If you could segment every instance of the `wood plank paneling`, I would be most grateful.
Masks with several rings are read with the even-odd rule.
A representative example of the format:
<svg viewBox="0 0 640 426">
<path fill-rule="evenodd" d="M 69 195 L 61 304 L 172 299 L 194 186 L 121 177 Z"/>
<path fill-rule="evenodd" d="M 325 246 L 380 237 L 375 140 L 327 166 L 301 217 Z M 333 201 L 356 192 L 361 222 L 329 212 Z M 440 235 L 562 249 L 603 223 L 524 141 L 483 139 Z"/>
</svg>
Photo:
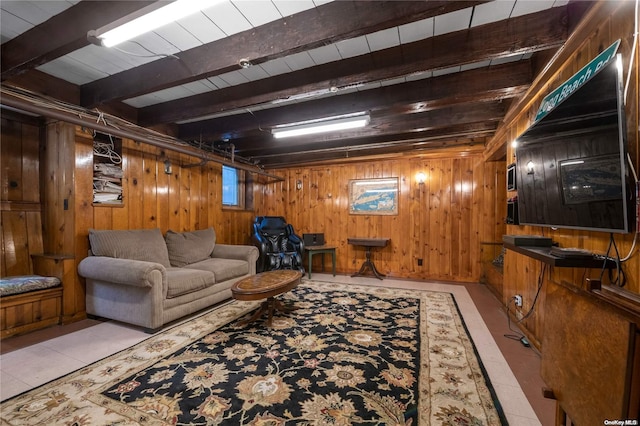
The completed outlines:
<svg viewBox="0 0 640 426">
<path fill-rule="evenodd" d="M 29 254 L 43 252 L 42 225 L 39 172 L 40 132 L 39 121 L 31 119 L 22 119 L 9 114 L 9 118 L 3 116 L 2 121 L 0 151 L 1 159 L 2 207 L 0 211 L 2 256 L 0 276 L 22 275 L 34 273 Z"/>
<path fill-rule="evenodd" d="M 40 138 L 40 129 L 35 126 L 22 124 L 21 129 L 21 141 L 34 141 L 30 143 L 22 144 L 21 184 L 22 193 L 21 200 L 28 202 L 40 202 L 40 189 L 39 154 L 40 148 L 39 144 Z"/>
<path fill-rule="evenodd" d="M 45 245 L 42 216 L 44 205 L 41 201 L 40 181 L 41 121 L 10 114 L 11 119 L 2 117 L 2 182 L 3 188 L 0 212 L 2 255 L 0 277 L 36 274 L 48 274 L 48 270 L 41 270 L 31 259 L 31 255 L 43 252 Z M 0 338 L 26 332 L 59 323 L 62 309 L 62 288 L 56 288 L 3 297 L 0 306 Z"/>
<path fill-rule="evenodd" d="M 76 253 L 88 253 L 89 247 L 89 243 L 87 235 L 79 235 L 74 229 L 87 229 L 93 226 L 93 215 L 94 208 L 92 207 L 93 195 L 93 190 L 92 186 L 84 185 L 75 185 L 75 205 L 69 207 L 75 209 L 74 226 L 73 232 L 75 239 L 74 245 Z M 84 129 L 76 128 L 75 141 L 76 139 L 75 154 L 75 171 L 74 176 L 75 182 L 87 182 L 93 180 L 93 137 L 92 132 Z M 68 247 L 66 253 L 73 253 L 72 249 Z"/>
<path fill-rule="evenodd" d="M 2 134 L 2 140 L 0 144 L 0 153 L 3 165 L 0 176 L 2 181 L 2 201 L 23 201 L 22 182 L 22 164 L 21 160 L 17 165 L 13 162 L 8 163 L 9 159 L 19 159 L 22 154 L 22 123 L 15 121 L 1 118 Z"/>
<path fill-rule="evenodd" d="M 470 226 L 474 216 L 484 217 L 483 206 L 479 201 L 486 197 L 494 199 L 493 188 L 486 190 L 484 185 L 485 167 L 480 154 L 462 156 L 455 154 L 441 153 L 437 158 L 410 157 L 385 161 L 363 161 L 340 165 L 282 169 L 276 172 L 285 176 L 285 182 L 263 184 L 264 200 L 256 209 L 256 215 L 282 215 L 293 225 L 297 233 L 324 232 L 326 243 L 337 246 L 337 272 L 347 274 L 356 272 L 365 259 L 364 249 L 347 245 L 347 237 L 390 237 L 391 243 L 388 247 L 372 250 L 372 259 L 380 271 L 395 277 L 473 282 L 480 278 L 480 240 L 488 232 Z M 349 181 L 354 179 L 387 178 L 397 176 L 399 185 L 398 202 L 398 214 L 389 216 L 365 215 L 352 215 L 348 214 Z M 429 176 L 424 184 L 418 184 L 414 177 L 421 170 Z M 302 181 L 302 188 L 297 190 L 296 181 Z M 422 265 L 418 266 L 418 259 L 422 259 Z"/>
<path fill-rule="evenodd" d="M 158 228 L 159 226 L 157 219 L 157 210 L 158 204 L 157 199 L 158 183 L 157 159 L 154 154 L 148 153 L 143 153 L 142 157 L 143 179 L 143 201 L 142 206 L 143 228 Z"/>
<path fill-rule="evenodd" d="M 3 239 L 6 244 L 4 248 L 5 265 L 6 269 L 3 273 L 3 276 L 10 276 L 32 274 L 32 268 L 30 260 L 29 243 L 29 229 L 33 230 L 34 226 L 40 225 L 28 225 L 28 212 L 2 211 L 2 225 Z M 40 219 L 40 214 L 35 212 L 35 218 Z M 33 247 L 34 250 L 42 249 L 41 245 L 40 247 Z"/>
<path fill-rule="evenodd" d="M 70 206 L 74 205 L 74 201 L 75 143 L 75 131 L 73 127 L 57 121 L 50 121 L 46 127 L 46 142 L 44 146 L 41 163 L 43 187 L 43 229 L 46 236 L 44 250 L 48 253 L 63 253 L 66 247 L 72 247 L 74 242 L 73 232 L 66 232 L 73 229 L 74 214 Z"/>
</svg>

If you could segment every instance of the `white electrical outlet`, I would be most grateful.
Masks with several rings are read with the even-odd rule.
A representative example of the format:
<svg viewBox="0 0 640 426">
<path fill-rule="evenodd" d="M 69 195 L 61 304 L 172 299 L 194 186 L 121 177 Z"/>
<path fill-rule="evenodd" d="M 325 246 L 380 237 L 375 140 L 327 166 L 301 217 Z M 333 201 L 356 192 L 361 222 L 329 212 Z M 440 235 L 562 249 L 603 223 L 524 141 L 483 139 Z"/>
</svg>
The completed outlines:
<svg viewBox="0 0 640 426">
<path fill-rule="evenodd" d="M 515 295 L 514 298 L 515 302 L 515 306 L 518 307 L 522 307 L 523 303 L 523 300 L 521 295 Z"/>
</svg>

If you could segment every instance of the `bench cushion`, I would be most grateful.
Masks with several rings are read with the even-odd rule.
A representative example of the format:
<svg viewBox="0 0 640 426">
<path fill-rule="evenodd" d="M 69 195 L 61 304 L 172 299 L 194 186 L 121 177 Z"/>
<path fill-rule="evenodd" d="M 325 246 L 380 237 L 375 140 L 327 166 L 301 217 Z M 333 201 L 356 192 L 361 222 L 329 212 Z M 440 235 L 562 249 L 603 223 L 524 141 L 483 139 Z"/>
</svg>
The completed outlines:
<svg viewBox="0 0 640 426">
<path fill-rule="evenodd" d="M 0 279 L 0 296 L 5 296 L 24 293 L 31 291 L 40 290 L 58 286 L 62 283 L 57 277 L 49 277 L 34 275 L 30 275 L 28 276 L 23 276 L 7 277 Z"/>
</svg>

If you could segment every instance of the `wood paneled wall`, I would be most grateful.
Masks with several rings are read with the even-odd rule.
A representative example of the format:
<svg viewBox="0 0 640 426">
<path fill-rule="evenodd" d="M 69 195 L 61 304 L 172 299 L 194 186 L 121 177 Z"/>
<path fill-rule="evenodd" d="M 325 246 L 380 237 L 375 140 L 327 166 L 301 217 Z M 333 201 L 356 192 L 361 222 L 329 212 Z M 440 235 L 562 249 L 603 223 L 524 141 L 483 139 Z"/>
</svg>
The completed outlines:
<svg viewBox="0 0 640 426">
<path fill-rule="evenodd" d="M 211 162 L 199 166 L 200 159 L 164 150 L 128 139 L 123 139 L 123 206 L 92 205 L 92 133 L 78 128 L 75 141 L 76 177 L 76 235 L 82 238 L 86 237 L 88 228 L 103 229 L 127 229 L 160 228 L 163 233 L 170 229 L 176 231 L 188 231 L 215 227 L 218 242 L 232 244 L 250 244 L 251 224 L 254 216 L 252 212 L 221 208 L 221 165 Z M 164 162 L 167 158 L 172 163 L 172 174 L 164 174 Z"/>
<path fill-rule="evenodd" d="M 2 187 L 0 218 L 1 223 L 0 242 L 2 251 L 0 276 L 33 274 L 33 266 L 29 255 L 43 252 L 39 164 L 40 124 L 37 120 L 15 114 L 3 112 L 1 126 L 2 132 L 0 142 L 2 164 L 0 178 Z"/>
<path fill-rule="evenodd" d="M 390 246 L 372 251 L 372 259 L 380 271 L 393 277 L 445 280 L 466 282 L 477 281 L 480 276 L 480 241 L 500 241 L 503 233 L 504 191 L 495 191 L 500 181 L 495 175 L 504 174 L 502 162 L 484 162 L 481 154 L 442 152 L 434 155 L 420 157 L 370 161 L 361 161 L 344 164 L 284 169 L 276 171 L 285 181 L 264 185 L 262 203 L 256 205 L 256 215 L 283 215 L 299 234 L 311 232 L 324 232 L 326 243 L 337 247 L 337 272 L 345 274 L 356 273 L 365 259 L 364 249 L 347 244 L 347 237 L 390 237 Z M 385 216 L 349 214 L 349 180 L 356 179 L 387 178 L 396 176 L 399 180 L 398 215 Z M 427 182 L 419 185 L 414 178 L 419 171 L 427 174 Z M 496 202 L 496 193 L 503 193 L 501 202 Z M 297 189 L 297 181 L 302 182 L 302 189 Z"/>
<path fill-rule="evenodd" d="M 0 215 L 1 277 L 37 274 L 55 276 L 62 280 L 63 286 L 72 281 L 75 273 L 63 270 L 64 263 L 60 262 L 57 268 L 50 263 L 43 261 L 44 241 L 42 214 L 43 209 L 40 177 L 42 148 L 43 121 L 3 110 L 1 130 L 1 183 L 2 191 Z M 0 338 L 26 332 L 59 323 L 62 318 L 62 289 L 59 287 L 3 297 L 0 303 Z"/>
<path fill-rule="evenodd" d="M 499 145 L 507 145 L 507 158 L 514 158 L 510 142 L 527 129 L 536 113 L 543 97 L 564 82 L 617 39 L 622 40 L 618 52 L 622 54 L 625 82 L 629 71 L 631 75 L 625 109 L 627 122 L 628 149 L 636 170 L 640 170 L 640 147 L 638 111 L 639 97 L 638 85 L 640 60 L 637 53 L 630 69 L 630 58 L 633 45 L 634 19 L 634 2 L 610 2 L 604 1 L 596 4 L 572 36 L 559 57 L 563 58 L 552 65 L 546 73 L 548 78 L 537 82 L 528 102 L 519 110 L 490 144 L 490 150 Z M 516 294 L 523 295 L 524 305 L 520 313 L 525 313 L 530 309 L 540 286 L 540 292 L 533 315 L 522 323 L 529 338 L 539 348 L 544 334 L 545 291 L 551 284 L 570 283 L 586 290 L 586 279 L 599 279 L 602 272 L 598 269 L 570 268 L 546 268 L 538 261 L 513 252 L 507 252 L 504 268 L 504 280 L 495 291 L 503 296 L 503 302 L 514 308 L 509 299 Z M 545 235 L 550 237 L 562 247 L 577 247 L 603 254 L 607 251 L 610 236 L 606 233 L 507 225 L 507 234 Z M 640 294 L 640 253 L 636 247 L 632 257 L 622 265 L 628 279 L 624 288 L 632 293 Z M 620 235 L 615 233 L 615 241 L 622 258 L 630 252 L 635 234 Z M 603 277 L 605 285 L 609 280 L 606 272 Z"/>
<path fill-rule="evenodd" d="M 215 228 L 220 242 L 232 244 L 250 244 L 253 218 L 258 215 L 283 215 L 301 232 L 325 232 L 328 242 L 338 245 L 338 271 L 346 274 L 356 271 L 364 259 L 364 251 L 346 244 L 347 236 L 390 236 L 392 245 L 374 254 L 374 259 L 382 271 L 397 277 L 466 281 L 477 281 L 480 275 L 480 241 L 499 241 L 503 232 L 504 198 L 502 188 L 504 184 L 502 162 L 485 163 L 480 153 L 443 153 L 386 161 L 372 161 L 276 171 L 285 181 L 272 183 L 256 178 L 253 193 L 255 211 L 223 209 L 221 203 L 221 165 L 214 163 L 199 165 L 199 159 L 163 150 L 127 139 L 123 140 L 123 206 L 101 206 L 92 204 L 92 178 L 93 164 L 92 131 L 57 121 L 51 121 L 45 125 L 46 143 L 43 148 L 41 170 L 44 240 L 44 252 L 74 256 L 76 265 L 88 254 L 88 229 L 121 229 L 160 228 L 162 232 L 202 229 L 211 226 Z M 396 176 L 400 182 L 399 214 L 394 216 L 364 216 L 348 214 L 348 180 Z M 84 311 L 84 287 L 82 279 L 76 276 L 74 291 L 65 293 L 65 305 L 70 316 Z M 415 175 L 420 171 L 427 173 L 428 181 L 421 185 L 415 182 Z M 164 162 L 167 158 L 173 165 L 173 174 L 164 174 Z M 297 180 L 303 181 L 303 190 L 295 190 Z"/>
</svg>

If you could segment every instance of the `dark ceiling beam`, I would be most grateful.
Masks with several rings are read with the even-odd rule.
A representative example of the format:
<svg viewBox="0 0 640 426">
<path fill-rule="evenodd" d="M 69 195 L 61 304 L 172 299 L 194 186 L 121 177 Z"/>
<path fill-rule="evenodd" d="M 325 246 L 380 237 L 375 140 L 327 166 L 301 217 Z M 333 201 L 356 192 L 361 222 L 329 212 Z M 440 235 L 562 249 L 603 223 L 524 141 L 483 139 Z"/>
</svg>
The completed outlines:
<svg viewBox="0 0 640 426">
<path fill-rule="evenodd" d="M 86 84 L 82 88 L 82 105 L 86 107 L 98 106 L 109 101 L 123 99 L 224 73 L 239 68 L 239 59 L 247 59 L 252 63 L 257 64 L 270 60 L 384 29 L 476 5 L 487 1 L 394 1 L 376 2 L 374 7 L 369 2 L 355 1 L 335 1 L 210 43 L 179 53 L 180 60 L 166 58 Z"/>
<path fill-rule="evenodd" d="M 87 32 L 107 25 L 154 2 L 155 1 L 81 1 L 39 25 L 8 41 L 1 46 L 1 80 L 3 81 L 72 52 L 89 44 L 87 40 Z"/>
<path fill-rule="evenodd" d="M 530 53 L 560 46 L 567 39 L 566 8 L 557 7 L 536 13 L 439 36 L 360 56 L 330 63 L 290 73 L 198 95 L 187 98 L 149 106 L 140 110 L 141 124 L 179 121 L 257 105 L 306 93 L 327 91 L 332 87 L 344 88 L 372 81 L 380 81 L 418 72 L 436 70 L 518 54 Z"/>
<path fill-rule="evenodd" d="M 240 144 L 234 145 L 236 154 L 253 160 L 261 158 L 284 156 L 304 152 L 314 153 L 323 151 L 342 150 L 346 148 L 362 149 L 368 146 L 378 145 L 393 146 L 399 147 L 405 144 L 411 144 L 417 146 L 423 144 L 439 142 L 444 143 L 448 141 L 466 138 L 475 138 L 491 136 L 496 130 L 498 123 L 493 121 L 460 124 L 427 130 L 370 136 L 346 140 L 337 139 L 320 143 L 314 142 L 308 143 L 300 142 L 289 144 L 285 141 L 274 141 L 261 146 L 247 146 Z"/>
<path fill-rule="evenodd" d="M 378 117 L 372 116 L 369 125 L 360 129 L 284 139 L 274 139 L 269 133 L 257 131 L 253 136 L 232 141 L 238 153 L 243 153 L 253 150 L 271 151 L 286 147 L 289 153 L 295 151 L 298 146 L 313 145 L 320 147 L 336 141 L 349 145 L 358 139 L 389 136 L 389 140 L 403 136 L 397 136 L 442 128 L 474 123 L 494 123 L 500 121 L 504 115 L 506 105 L 501 102 L 486 102 L 482 103 L 458 105 L 445 108 L 401 116 L 388 116 Z"/>
<path fill-rule="evenodd" d="M 80 97 L 80 88 L 79 86 L 33 68 L 32 70 L 18 75 L 3 83 L 3 85 L 17 87 L 74 105 L 78 105 Z M 112 103 L 100 109 L 101 112 L 113 115 L 134 123 L 138 121 L 137 109 L 123 103 Z M 177 130 L 172 134 L 177 134 Z M 168 134 L 170 132 L 163 132 Z"/>
<path fill-rule="evenodd" d="M 329 162 L 334 165 L 343 162 L 351 162 L 357 159 L 378 157 L 384 159 L 388 155 L 397 156 L 405 153 L 409 154 L 424 153 L 429 151 L 446 149 L 447 154 L 451 155 L 456 152 L 479 153 L 483 152 L 486 141 L 486 137 L 472 138 L 463 137 L 455 139 L 448 138 L 417 142 L 408 142 L 399 145 L 393 144 L 375 144 L 367 146 L 363 149 L 349 146 L 330 150 L 324 149 L 302 152 L 294 152 L 288 155 L 266 155 L 252 159 L 263 168 L 268 169 L 292 166 L 300 167 L 301 166 Z"/>
<path fill-rule="evenodd" d="M 236 138 L 241 137 L 244 132 L 260 127 L 266 129 L 278 124 L 315 119 L 362 111 L 372 111 L 387 110 L 402 114 L 410 113 L 462 103 L 505 99 L 520 95 L 528 88 L 533 78 L 529 60 L 522 61 L 446 75 L 358 92 L 262 110 L 180 125 L 179 136 L 186 139 L 196 139 L 202 137 L 206 139 Z"/>
<path fill-rule="evenodd" d="M 334 136 L 330 134 L 313 138 L 317 141 L 323 142 L 335 139 L 341 139 L 348 140 L 356 137 L 402 133 L 410 131 L 421 131 L 450 126 L 461 123 L 483 122 L 500 121 L 504 115 L 506 104 L 499 102 L 484 102 L 486 103 L 456 105 L 440 109 L 400 116 L 386 116 L 380 117 L 372 116 L 369 125 L 360 131 L 355 131 L 353 136 L 348 131 Z"/>
<path fill-rule="evenodd" d="M 2 84 L 6 85 L 18 87 L 53 98 L 58 100 L 76 105 L 79 103 L 80 91 L 79 86 L 37 70 L 35 69 L 17 76 Z"/>
</svg>

